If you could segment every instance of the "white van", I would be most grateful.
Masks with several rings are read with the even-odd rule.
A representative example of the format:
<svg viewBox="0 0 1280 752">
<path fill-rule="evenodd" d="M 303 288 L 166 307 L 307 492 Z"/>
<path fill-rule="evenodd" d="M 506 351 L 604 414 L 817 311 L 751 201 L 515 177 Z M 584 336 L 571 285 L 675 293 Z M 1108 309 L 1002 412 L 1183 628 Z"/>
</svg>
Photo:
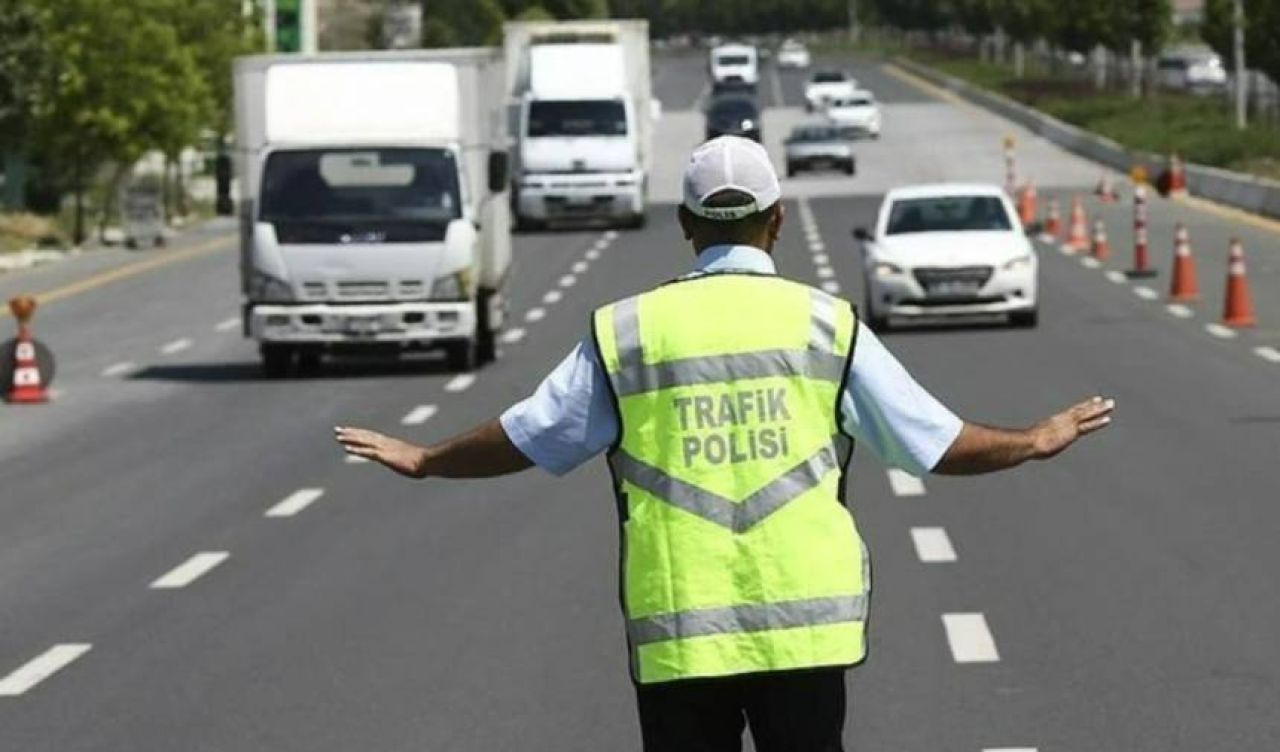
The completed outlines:
<svg viewBox="0 0 1280 752">
<path fill-rule="evenodd" d="M 713 89 L 742 88 L 756 89 L 759 81 L 759 62 L 757 49 L 751 45 L 727 44 L 713 48 L 710 53 L 709 66 Z"/>
</svg>

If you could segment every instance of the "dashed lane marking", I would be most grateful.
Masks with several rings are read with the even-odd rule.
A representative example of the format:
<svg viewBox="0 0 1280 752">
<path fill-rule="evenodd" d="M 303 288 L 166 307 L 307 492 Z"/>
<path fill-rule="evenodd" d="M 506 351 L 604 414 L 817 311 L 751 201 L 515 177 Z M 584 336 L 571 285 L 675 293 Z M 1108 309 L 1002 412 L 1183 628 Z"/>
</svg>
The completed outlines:
<svg viewBox="0 0 1280 752">
<path fill-rule="evenodd" d="M 830 260 L 828 255 L 824 253 L 815 253 L 813 257 L 813 262 L 817 265 L 826 265 L 830 263 Z"/>
<path fill-rule="evenodd" d="M 563 294 L 557 290 L 552 290 L 543 295 L 543 300 L 544 304 L 551 305 L 557 303 L 563 298 Z"/>
<path fill-rule="evenodd" d="M 214 330 L 220 332 L 228 332 L 238 327 L 241 323 L 241 319 L 237 316 L 228 318 L 215 325 Z"/>
<path fill-rule="evenodd" d="M 1258 357 L 1273 363 L 1280 363 L 1280 350 L 1270 346 L 1260 346 L 1254 348 L 1253 351 Z"/>
<path fill-rule="evenodd" d="M 913 527 L 910 532 L 919 560 L 924 563 L 943 563 L 957 561 L 957 556 L 944 527 Z"/>
<path fill-rule="evenodd" d="M 619 234 L 616 230 L 609 230 L 604 233 L 603 239 L 607 241 L 612 242 L 618 238 Z"/>
<path fill-rule="evenodd" d="M 941 615 L 951 651 L 956 663 L 984 663 L 999 662 L 999 656 L 993 636 L 982 613 L 953 613 Z"/>
<path fill-rule="evenodd" d="M 274 518 L 291 517 L 298 514 L 324 495 L 324 490 L 319 488 L 305 488 L 296 491 L 266 511 L 264 516 Z"/>
<path fill-rule="evenodd" d="M 195 554 L 187 560 L 151 583 L 150 589 L 180 589 L 187 586 L 219 565 L 229 557 L 229 552 L 223 551 L 208 551 Z"/>
<path fill-rule="evenodd" d="M 1137 296 L 1145 300 L 1155 300 L 1159 298 L 1159 293 L 1155 290 L 1149 287 L 1143 286 L 1135 286 L 1133 289 L 1133 293 Z"/>
<path fill-rule="evenodd" d="M 1082 256 L 1080 259 L 1080 263 L 1087 268 L 1095 269 L 1101 267 L 1101 262 L 1097 259 L 1091 256 Z"/>
<path fill-rule="evenodd" d="M 1194 314 L 1193 310 L 1187 306 L 1180 304 L 1170 304 L 1166 306 L 1167 312 L 1177 318 L 1184 319 L 1192 318 Z"/>
<path fill-rule="evenodd" d="M 563 275 L 559 281 L 559 285 L 566 288 L 571 287 L 576 284 L 576 277 L 572 275 Z"/>
<path fill-rule="evenodd" d="M 401 424 L 406 426 L 424 424 L 438 412 L 438 406 L 429 404 L 427 405 L 419 405 L 414 408 L 401 419 Z"/>
<path fill-rule="evenodd" d="M 474 384 L 477 378 L 475 374 L 459 374 L 455 376 L 446 383 L 444 387 L 446 392 L 457 393 L 467 390 Z"/>
<path fill-rule="evenodd" d="M 823 290 L 831 294 L 839 294 L 841 289 L 839 283 L 833 280 L 828 280 L 821 283 L 821 286 Z"/>
<path fill-rule="evenodd" d="M 130 361 L 122 361 L 113 364 L 103 369 L 101 376 L 110 378 L 121 376 L 131 373 L 137 368 L 136 364 Z"/>
<path fill-rule="evenodd" d="M 0 679 L 0 697 L 13 697 L 20 696 L 56 673 L 89 651 L 92 646 L 87 643 L 66 643 L 55 645 L 6 676 Z"/>
<path fill-rule="evenodd" d="M 1111 282 L 1117 284 L 1123 284 L 1127 282 L 1127 276 L 1122 272 L 1114 270 L 1108 270 L 1105 275 L 1106 279 Z"/>
<path fill-rule="evenodd" d="M 896 496 L 920 496 L 926 493 L 925 485 L 921 479 L 902 470 L 895 468 L 890 468 L 887 472 L 889 481 L 893 492 Z"/>
<path fill-rule="evenodd" d="M 572 266 L 572 271 L 576 274 L 582 274 L 586 272 L 589 266 L 589 264 L 585 261 L 577 261 Z"/>
<path fill-rule="evenodd" d="M 526 329 L 515 327 L 505 330 L 500 338 L 500 341 L 505 344 L 513 344 L 522 340 L 526 334 Z"/>
<path fill-rule="evenodd" d="M 984 748 L 983 752 L 1038 752 L 1037 748 L 1031 747 L 1017 747 L 1011 748 L 1004 747 L 1000 748 Z"/>
<path fill-rule="evenodd" d="M 188 338 L 182 338 L 170 342 L 164 345 L 160 348 L 160 352 L 165 355 L 172 355 L 188 349 L 193 345 L 193 341 Z"/>
<path fill-rule="evenodd" d="M 541 320 L 545 317 L 546 313 L 545 309 L 539 307 L 535 307 L 527 310 L 525 317 L 526 321 L 531 322 L 536 322 Z"/>
<path fill-rule="evenodd" d="M 1237 337 L 1237 332 L 1229 327 L 1216 323 L 1210 323 L 1205 325 L 1206 332 L 1215 337 L 1223 339 L 1231 339 Z"/>
<path fill-rule="evenodd" d="M 829 279 L 835 276 L 834 270 L 830 266 L 822 265 L 816 266 L 816 274 L 821 279 Z"/>
<path fill-rule="evenodd" d="M 596 248 L 592 248 L 587 250 L 585 254 L 585 258 L 591 261 L 594 261 L 599 259 L 601 255 L 600 250 Z"/>
</svg>

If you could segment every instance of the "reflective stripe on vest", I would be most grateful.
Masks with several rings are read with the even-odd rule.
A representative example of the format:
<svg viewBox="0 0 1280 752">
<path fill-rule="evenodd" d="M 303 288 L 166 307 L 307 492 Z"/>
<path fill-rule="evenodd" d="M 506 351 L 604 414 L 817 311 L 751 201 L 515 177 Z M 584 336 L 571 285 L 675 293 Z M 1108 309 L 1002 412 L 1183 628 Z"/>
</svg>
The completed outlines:
<svg viewBox="0 0 1280 752">
<path fill-rule="evenodd" d="M 839 391 L 852 357 L 856 321 L 849 304 L 823 292 L 774 277 L 720 274 L 685 279 L 598 310 L 594 322 L 596 343 L 618 405 L 621 436 L 609 459 L 623 517 L 623 595 L 634 677 L 639 683 L 857 663 L 865 654 L 864 628 L 870 584 L 868 561 L 851 515 L 840 502 L 843 472 L 852 452 L 851 441 L 837 431 Z"/>
</svg>

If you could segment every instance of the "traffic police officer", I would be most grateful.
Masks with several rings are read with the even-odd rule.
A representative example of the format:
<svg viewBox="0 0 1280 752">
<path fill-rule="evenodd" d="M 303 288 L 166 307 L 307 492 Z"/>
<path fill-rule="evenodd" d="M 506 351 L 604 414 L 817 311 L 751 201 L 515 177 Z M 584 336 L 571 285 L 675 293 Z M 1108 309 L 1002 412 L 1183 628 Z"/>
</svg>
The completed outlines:
<svg viewBox="0 0 1280 752">
<path fill-rule="evenodd" d="M 606 449 L 623 522 L 622 601 L 645 750 L 658 752 L 738 750 L 747 725 L 759 752 L 834 752 L 842 749 L 846 668 L 864 660 L 870 576 L 867 554 L 845 498 L 845 475 L 855 438 L 872 446 L 883 460 L 916 474 L 989 472 L 1056 455 L 1079 437 L 1107 425 L 1114 402 L 1094 397 L 1025 430 L 1001 429 L 963 422 L 915 383 L 844 300 L 776 275 L 770 255 L 784 221 L 779 182 L 763 147 L 745 139 L 723 136 L 699 146 L 686 166 L 679 223 L 698 256 L 694 271 L 648 292 L 601 307 L 592 318 L 591 333 L 528 399 L 471 432 L 424 449 L 365 429 L 336 428 L 345 449 L 413 477 L 484 477 L 520 471 L 534 464 L 559 475 Z"/>
</svg>

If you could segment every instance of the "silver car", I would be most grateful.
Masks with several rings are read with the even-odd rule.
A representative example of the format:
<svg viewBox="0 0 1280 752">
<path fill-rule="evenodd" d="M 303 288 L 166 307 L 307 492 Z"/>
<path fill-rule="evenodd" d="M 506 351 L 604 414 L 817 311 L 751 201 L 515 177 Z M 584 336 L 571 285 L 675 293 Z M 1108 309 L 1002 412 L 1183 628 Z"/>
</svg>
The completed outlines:
<svg viewBox="0 0 1280 752">
<path fill-rule="evenodd" d="M 784 143 L 787 175 L 791 178 L 801 171 L 807 171 L 827 169 L 842 171 L 849 176 L 856 173 L 856 163 L 852 142 L 857 134 L 850 129 L 831 125 L 802 125 L 795 127 Z"/>
</svg>

